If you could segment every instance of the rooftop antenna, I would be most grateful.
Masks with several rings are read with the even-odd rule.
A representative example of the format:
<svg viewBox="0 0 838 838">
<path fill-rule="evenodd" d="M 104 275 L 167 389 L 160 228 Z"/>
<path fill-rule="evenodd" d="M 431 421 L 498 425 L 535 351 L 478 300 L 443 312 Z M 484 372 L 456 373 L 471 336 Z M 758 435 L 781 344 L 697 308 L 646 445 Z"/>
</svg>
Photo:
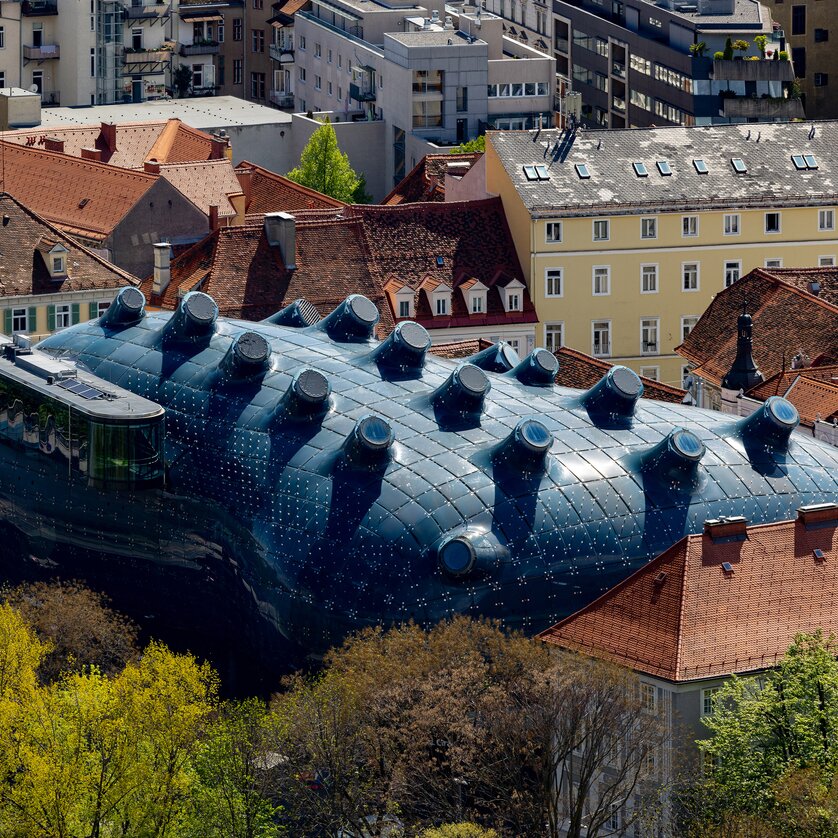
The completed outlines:
<svg viewBox="0 0 838 838">
<path fill-rule="evenodd" d="M 808 137 L 810 140 L 814 138 L 816 134 L 816 127 L 813 123 L 812 125 L 809 132 Z"/>
<path fill-rule="evenodd" d="M 751 139 L 751 130 L 749 129 L 746 136 L 746 141 Z"/>
</svg>

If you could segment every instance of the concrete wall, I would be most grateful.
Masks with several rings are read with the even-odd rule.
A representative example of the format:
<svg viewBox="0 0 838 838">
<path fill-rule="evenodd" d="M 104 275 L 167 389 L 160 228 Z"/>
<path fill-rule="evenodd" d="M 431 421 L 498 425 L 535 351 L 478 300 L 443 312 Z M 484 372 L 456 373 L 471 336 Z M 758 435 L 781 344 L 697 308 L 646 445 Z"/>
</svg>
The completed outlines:
<svg viewBox="0 0 838 838">
<path fill-rule="evenodd" d="M 5 130 L 12 128 L 28 127 L 40 124 L 41 109 L 39 96 L 18 88 L 5 88 L 0 94 L 0 129 Z"/>
<path fill-rule="evenodd" d="M 198 240 L 208 232 L 209 226 L 207 217 L 166 180 L 160 177 L 156 182 L 122 220 L 106 242 L 113 263 L 140 278 L 150 275 L 153 268 L 153 243 L 161 241 Z"/>
<path fill-rule="evenodd" d="M 445 201 L 461 201 L 480 200 L 490 197 L 486 189 L 485 154 L 475 163 L 463 177 L 459 178 L 446 174 L 445 179 Z"/>
<path fill-rule="evenodd" d="M 90 49 L 95 48 L 96 32 L 91 30 L 89 9 L 80 4 L 71 12 L 61 3 L 59 15 L 55 16 L 57 41 L 60 48 L 60 59 L 53 62 L 44 62 L 45 66 L 50 63 L 55 64 L 56 88 L 60 96 L 60 101 L 63 106 L 87 105 L 91 104 L 91 96 L 95 95 L 96 79 L 90 70 Z"/>
<path fill-rule="evenodd" d="M 385 178 L 385 168 L 383 164 L 385 153 L 385 123 L 381 121 L 363 122 L 342 122 L 333 122 L 340 149 L 348 155 L 350 164 L 357 173 L 363 173 L 366 178 L 366 188 L 376 202 L 380 200 L 391 190 Z M 290 155 L 294 162 L 287 168 L 292 168 L 298 162 L 303 149 L 313 133 L 322 123 L 317 119 L 310 119 L 304 114 L 294 114 L 292 120 Z M 315 116 L 333 118 L 335 114 L 327 113 Z M 274 169 L 284 173 L 285 170 Z"/>
<path fill-rule="evenodd" d="M 216 128 L 202 129 L 212 133 L 223 128 L 230 137 L 234 164 L 246 160 L 283 175 L 297 164 L 302 146 L 298 147 L 292 140 L 292 123 L 270 123 L 259 125 L 247 125 L 239 126 L 221 125 Z"/>
</svg>

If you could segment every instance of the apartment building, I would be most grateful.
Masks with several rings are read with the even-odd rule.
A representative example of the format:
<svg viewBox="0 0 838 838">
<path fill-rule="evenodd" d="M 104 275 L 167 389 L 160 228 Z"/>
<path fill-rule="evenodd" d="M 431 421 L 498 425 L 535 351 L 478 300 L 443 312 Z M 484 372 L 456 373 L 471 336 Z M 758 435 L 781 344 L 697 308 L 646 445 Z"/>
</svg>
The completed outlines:
<svg viewBox="0 0 838 838">
<path fill-rule="evenodd" d="M 788 46 L 802 90 L 806 113 L 811 118 L 838 118 L 838 97 L 835 90 L 838 85 L 838 54 L 829 40 L 831 17 L 835 12 L 835 5 L 821 0 L 762 0 L 770 9 L 776 21 L 782 29 L 782 34 Z"/>
<path fill-rule="evenodd" d="M 689 365 L 674 353 L 716 294 L 756 267 L 836 264 L 838 249 L 836 218 L 838 200 L 832 176 L 838 142 L 838 123 L 829 122 L 607 131 L 492 132 L 488 135 L 486 157 L 486 190 L 501 197 L 539 321 L 537 341 L 551 348 L 565 345 L 630 366 L 641 374 L 680 387 Z"/>
<path fill-rule="evenodd" d="M 297 12 L 294 28 L 296 65 L 295 98 L 298 110 L 331 111 L 338 120 L 383 121 L 386 181 L 395 186 L 435 146 L 465 142 L 487 129 L 525 128 L 552 124 L 553 65 L 550 58 L 525 45 L 504 37 L 501 18 L 473 8 L 454 19 L 437 0 L 418 7 L 409 0 L 396 0 L 385 5 L 374 0 L 313 0 L 310 10 Z"/>
<path fill-rule="evenodd" d="M 803 103 L 795 96 L 793 63 L 778 59 L 783 48 L 782 33 L 774 31 L 769 9 L 755 0 L 698 0 L 694 4 L 673 0 L 628 0 L 624 3 L 605 4 L 602 0 L 558 0 L 554 1 L 553 42 L 557 71 L 569 77 L 574 90 L 582 94 L 581 119 L 588 126 L 619 128 L 658 125 L 691 125 L 783 121 L 804 116 Z M 724 51 L 728 39 L 745 47 L 734 51 L 734 59 L 714 60 L 714 54 Z M 768 38 L 765 55 L 754 40 L 758 35 Z M 502 4 L 506 0 L 486 0 Z"/>
</svg>

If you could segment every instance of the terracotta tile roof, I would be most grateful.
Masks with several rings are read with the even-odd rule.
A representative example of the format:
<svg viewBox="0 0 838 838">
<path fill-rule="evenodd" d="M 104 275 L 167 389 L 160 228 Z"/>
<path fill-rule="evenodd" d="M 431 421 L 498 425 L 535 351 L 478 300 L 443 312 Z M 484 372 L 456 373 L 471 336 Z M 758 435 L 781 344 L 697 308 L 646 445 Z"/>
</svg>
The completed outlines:
<svg viewBox="0 0 838 838">
<path fill-rule="evenodd" d="M 791 275 L 785 271 L 755 269 L 734 284 L 717 294 L 688 337 L 675 351 L 696 365 L 694 373 L 717 385 L 728 371 L 736 355 L 737 319 L 745 300 L 753 321 L 753 356 L 764 377 L 768 378 L 787 368 L 796 353 L 803 352 L 813 359 L 819 356 L 838 357 L 838 306 L 821 295 L 815 296 L 803 287 L 802 271 L 796 270 L 794 283 L 786 281 Z"/>
<path fill-rule="evenodd" d="M 767 272 L 788 284 L 810 293 L 814 293 L 813 288 L 815 283 L 819 286 L 816 296 L 838 306 L 838 267 L 821 267 L 811 268 L 782 268 L 766 270 Z"/>
<path fill-rule="evenodd" d="M 310 0 L 287 0 L 279 9 L 279 12 L 290 17 L 305 6 Z"/>
<path fill-rule="evenodd" d="M 156 176 L 37 149 L 21 147 L 12 143 L 4 143 L 6 191 L 21 200 L 34 212 L 64 229 L 91 239 L 104 239 L 155 182 Z"/>
<path fill-rule="evenodd" d="M 235 169 L 246 198 L 246 212 L 251 215 L 282 211 L 295 213 L 300 210 L 339 208 L 346 206 L 343 202 L 296 183 L 278 174 L 243 160 Z"/>
<path fill-rule="evenodd" d="M 160 174 L 203 212 L 209 215 L 209 206 L 214 205 L 219 207 L 218 218 L 233 218 L 236 214 L 236 210 L 231 201 L 231 197 L 242 195 L 242 191 L 231 162 L 225 159 L 202 162 L 184 163 L 160 166 Z"/>
<path fill-rule="evenodd" d="M 380 331 L 386 335 L 393 327 L 379 279 L 369 270 L 369 258 L 361 225 L 358 219 L 297 222 L 296 229 L 296 271 L 287 270 L 277 247 L 269 246 L 262 223 L 220 228 L 171 263 L 171 282 L 162 298 L 152 294 L 152 277 L 145 279 L 141 287 L 153 305 L 174 309 L 180 294 L 199 289 L 211 295 L 216 301 L 222 315 L 252 320 L 262 319 L 303 296 L 324 315 L 354 292 L 364 294 L 378 306 L 382 316 Z M 328 239 L 329 246 L 324 248 L 324 239 Z"/>
<path fill-rule="evenodd" d="M 546 642 L 599 657 L 605 657 L 639 671 L 673 681 L 686 681 L 758 670 L 771 666 L 784 654 L 797 632 L 838 631 L 838 532 L 836 520 L 807 528 L 800 520 L 748 527 L 746 540 L 720 543 L 703 534 L 688 536 L 588 606 L 539 635 Z M 816 560 L 813 550 L 823 550 L 825 561 Z M 721 563 L 730 562 L 733 572 L 725 572 Z"/>
<path fill-rule="evenodd" d="M 613 365 L 607 361 L 601 360 L 567 347 L 562 347 L 554 352 L 560 364 L 556 380 L 557 384 L 568 387 L 580 389 L 587 389 L 596 384 Z M 682 403 L 687 391 L 641 376 L 641 380 L 644 386 L 644 398 L 674 403 Z"/>
<path fill-rule="evenodd" d="M 445 201 L 445 176 L 449 163 L 470 163 L 468 167 L 461 167 L 464 174 L 483 154 L 479 153 L 441 154 L 426 155 L 382 201 L 383 205 L 396 205 L 405 203 Z"/>
<path fill-rule="evenodd" d="M 23 146 L 43 149 L 50 138 L 63 143 L 63 153 L 78 158 L 83 148 L 95 148 L 101 152 L 101 162 L 125 168 L 143 170 L 144 161 L 154 159 L 161 163 L 170 163 L 207 160 L 218 158 L 218 153 L 209 134 L 190 127 L 177 118 L 164 121 L 115 123 L 116 148 L 111 148 L 101 125 L 76 126 L 24 129 L 2 133 L 3 139 Z"/>
<path fill-rule="evenodd" d="M 414 290 L 414 318 L 428 329 L 537 322 L 537 315 L 526 288 L 521 288 L 523 311 L 507 313 L 498 290 L 512 280 L 524 280 L 500 199 L 490 198 L 479 201 L 407 204 L 399 206 L 353 206 L 345 209 L 348 216 L 362 219 L 370 252 L 380 275 Z M 425 289 L 440 281 L 453 289 L 450 316 L 433 316 Z M 471 314 L 461 288 L 472 279 L 478 280 L 488 287 L 486 312 Z M 395 285 L 391 284 L 387 299 L 396 320 Z"/>
<path fill-rule="evenodd" d="M 812 426 L 816 420 L 831 421 L 838 416 L 838 365 L 812 366 L 778 373 L 745 393 L 750 398 L 763 401 L 773 395 L 783 396 L 792 402 L 799 412 L 802 424 Z"/>
<path fill-rule="evenodd" d="M 449 359 L 457 359 L 470 357 L 478 352 L 491 346 L 492 342 L 484 338 L 477 338 L 473 339 L 433 344 L 430 348 L 430 352 L 439 357 Z"/>
<path fill-rule="evenodd" d="M 130 284 L 138 284 L 139 280 L 95 254 L 37 215 L 10 195 L 0 193 L 0 214 L 9 218 L 9 222 L 0 227 L 0 251 L 4 255 L 0 262 L 0 297 L 7 297 L 118 288 Z M 66 249 L 67 276 L 60 279 L 51 278 L 45 257 L 56 244 Z"/>
</svg>

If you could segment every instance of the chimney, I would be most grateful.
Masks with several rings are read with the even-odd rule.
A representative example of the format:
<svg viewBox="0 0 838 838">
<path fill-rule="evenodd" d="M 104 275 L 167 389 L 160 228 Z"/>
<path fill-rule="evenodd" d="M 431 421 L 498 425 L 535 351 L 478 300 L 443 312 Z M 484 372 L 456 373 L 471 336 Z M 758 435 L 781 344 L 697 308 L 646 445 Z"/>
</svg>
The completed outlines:
<svg viewBox="0 0 838 838">
<path fill-rule="evenodd" d="M 283 212 L 265 213 L 264 220 L 264 230 L 269 245 L 279 247 L 286 269 L 291 270 L 296 270 L 296 244 L 295 219 L 293 215 Z"/>
<path fill-rule="evenodd" d="M 729 516 L 716 519 L 709 519 L 704 521 L 704 534 L 710 537 L 714 543 L 723 543 L 739 541 L 743 541 L 747 539 L 747 528 L 748 522 L 746 518 L 742 516 Z"/>
<path fill-rule="evenodd" d="M 102 122 L 100 126 L 100 137 L 106 148 L 112 153 L 116 151 L 116 135 L 117 127 L 115 123 L 110 123 Z"/>
<path fill-rule="evenodd" d="M 211 160 L 224 159 L 229 145 L 229 138 L 220 132 L 216 134 L 211 135 Z"/>
<path fill-rule="evenodd" d="M 236 170 L 236 175 L 242 191 L 245 197 L 245 213 L 251 202 L 252 183 L 253 173 L 253 169 L 247 169 L 245 170 Z"/>
<path fill-rule="evenodd" d="M 92 161 L 101 162 L 101 150 L 94 148 L 81 148 L 81 155 L 82 159 L 90 160 Z"/>
<path fill-rule="evenodd" d="M 155 159 L 151 159 L 143 161 L 143 166 L 144 172 L 152 174 L 160 174 L 160 163 Z"/>
<path fill-rule="evenodd" d="M 218 211 L 219 209 L 218 205 L 210 205 L 209 208 L 209 215 L 208 213 L 210 231 L 214 231 L 218 229 L 219 225 Z"/>
<path fill-rule="evenodd" d="M 798 510 L 798 519 L 804 526 L 807 530 L 822 527 L 834 527 L 838 526 L 838 503 L 822 503 L 800 507 Z"/>
<path fill-rule="evenodd" d="M 51 137 L 46 137 L 44 141 L 44 149 L 50 151 L 64 153 L 64 140 L 59 138 Z"/>
<path fill-rule="evenodd" d="M 170 282 L 170 250 L 171 246 L 169 242 L 160 242 L 154 244 L 153 290 L 154 295 L 163 295 Z"/>
</svg>

